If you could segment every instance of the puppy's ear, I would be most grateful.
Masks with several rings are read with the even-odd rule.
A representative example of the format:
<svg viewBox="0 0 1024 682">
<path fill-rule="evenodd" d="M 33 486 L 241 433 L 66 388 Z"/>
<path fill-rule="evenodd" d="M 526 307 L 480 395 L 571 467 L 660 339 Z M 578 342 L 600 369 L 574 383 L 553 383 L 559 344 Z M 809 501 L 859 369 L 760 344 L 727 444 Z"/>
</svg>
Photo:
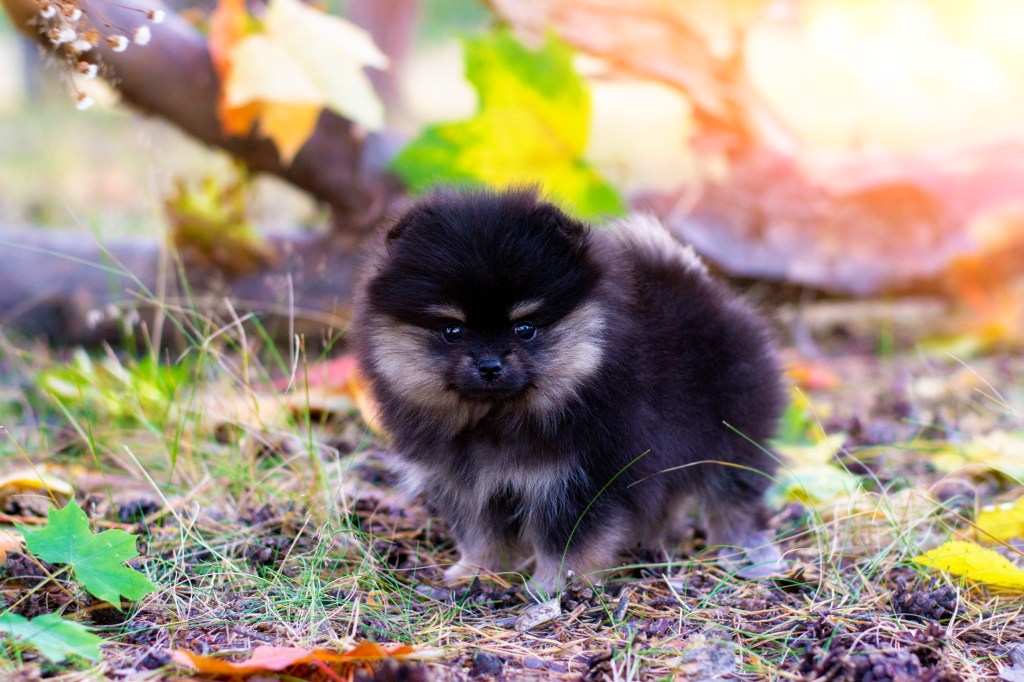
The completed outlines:
<svg viewBox="0 0 1024 682">
<path fill-rule="evenodd" d="M 402 234 L 408 223 L 407 219 L 404 216 L 388 229 L 385 236 L 385 246 L 391 246 L 393 242 L 401 238 Z"/>
<path fill-rule="evenodd" d="M 409 226 L 419 221 L 430 221 L 434 216 L 434 210 L 431 206 L 422 204 L 414 206 L 406 211 L 387 231 L 385 237 L 385 245 L 390 247 L 392 243 L 401 239 Z"/>
<path fill-rule="evenodd" d="M 534 219 L 542 223 L 549 229 L 557 232 L 569 242 L 577 246 L 585 245 L 589 232 L 587 226 L 571 217 L 554 205 L 546 202 L 537 204 L 533 212 Z"/>
</svg>

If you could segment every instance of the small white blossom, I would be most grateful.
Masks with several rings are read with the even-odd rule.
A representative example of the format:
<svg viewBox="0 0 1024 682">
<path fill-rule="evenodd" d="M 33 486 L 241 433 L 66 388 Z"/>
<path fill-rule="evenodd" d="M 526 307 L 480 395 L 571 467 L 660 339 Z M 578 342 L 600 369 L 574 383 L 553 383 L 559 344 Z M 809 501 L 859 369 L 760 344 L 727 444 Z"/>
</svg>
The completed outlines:
<svg viewBox="0 0 1024 682">
<path fill-rule="evenodd" d="M 72 9 L 72 10 L 68 15 L 68 19 L 72 22 L 76 22 L 80 20 L 82 16 L 82 10 L 76 7 Z"/>
<path fill-rule="evenodd" d="M 113 52 L 123 52 L 127 49 L 129 42 L 125 36 L 117 35 L 107 37 L 107 41 Z"/>
<path fill-rule="evenodd" d="M 82 53 L 87 52 L 92 49 L 92 45 L 86 40 L 82 38 L 78 38 L 71 43 L 71 47 L 74 51 L 78 53 Z"/>
<path fill-rule="evenodd" d="M 79 74 L 86 80 L 93 80 L 98 74 L 98 65 L 94 63 L 84 62 L 79 62 L 77 66 Z"/>
<path fill-rule="evenodd" d="M 161 10 L 153 10 L 151 9 L 147 11 L 146 15 L 149 20 L 155 24 L 160 24 L 164 21 L 165 17 L 165 12 Z"/>
<path fill-rule="evenodd" d="M 84 318 L 84 323 L 88 329 L 95 329 L 103 321 L 104 317 L 103 312 L 94 308 L 87 311 Z"/>
<path fill-rule="evenodd" d="M 77 96 L 76 109 L 81 111 L 86 110 L 92 107 L 94 103 L 93 99 L 84 93 L 79 93 Z"/>
<path fill-rule="evenodd" d="M 151 32 L 148 26 L 140 26 L 133 31 L 132 35 L 132 39 L 135 44 L 142 46 L 147 45 L 151 39 Z"/>
<path fill-rule="evenodd" d="M 49 34 L 50 41 L 57 45 L 74 41 L 76 39 L 77 35 L 76 31 L 69 27 L 63 27 L 63 28 L 51 30 Z"/>
<path fill-rule="evenodd" d="M 55 4 L 46 4 L 40 12 L 40 16 L 44 19 L 49 19 L 53 18 L 56 14 L 57 10 Z"/>
</svg>

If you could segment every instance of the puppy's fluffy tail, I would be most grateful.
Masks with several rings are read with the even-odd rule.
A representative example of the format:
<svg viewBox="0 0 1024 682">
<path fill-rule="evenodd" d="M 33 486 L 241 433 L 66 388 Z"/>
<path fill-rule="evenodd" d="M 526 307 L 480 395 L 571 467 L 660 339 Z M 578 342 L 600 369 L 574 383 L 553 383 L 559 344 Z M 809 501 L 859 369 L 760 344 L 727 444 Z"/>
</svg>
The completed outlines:
<svg viewBox="0 0 1024 682">
<path fill-rule="evenodd" d="M 690 244 L 684 243 L 675 237 L 654 215 L 644 212 L 639 212 L 613 222 L 608 226 L 618 238 L 625 242 L 648 262 L 685 270 L 701 276 L 709 276 L 706 265 Z"/>
</svg>

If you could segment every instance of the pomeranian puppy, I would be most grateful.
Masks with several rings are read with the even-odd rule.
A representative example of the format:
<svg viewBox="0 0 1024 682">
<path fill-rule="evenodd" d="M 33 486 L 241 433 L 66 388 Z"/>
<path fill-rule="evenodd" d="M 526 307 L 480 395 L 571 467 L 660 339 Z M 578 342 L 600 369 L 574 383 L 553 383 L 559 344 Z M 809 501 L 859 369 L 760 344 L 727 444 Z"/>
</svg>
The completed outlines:
<svg viewBox="0 0 1024 682">
<path fill-rule="evenodd" d="M 564 585 L 566 578 L 614 566 L 620 550 L 664 540 L 695 501 L 701 513 L 709 544 L 725 547 L 750 577 L 773 572 L 779 555 L 767 532 L 763 494 L 777 465 L 764 443 L 773 433 L 783 402 L 779 369 L 768 330 L 752 309 L 712 279 L 692 249 L 677 240 L 651 216 L 634 216 L 604 228 L 590 229 L 529 190 L 499 192 L 448 190 L 424 198 L 387 230 L 358 289 L 351 340 L 398 456 L 405 487 L 426 499 L 449 523 L 461 559 L 444 574 L 449 583 L 480 571 L 522 570 L 532 559 L 534 583 L 548 594 Z"/>
</svg>

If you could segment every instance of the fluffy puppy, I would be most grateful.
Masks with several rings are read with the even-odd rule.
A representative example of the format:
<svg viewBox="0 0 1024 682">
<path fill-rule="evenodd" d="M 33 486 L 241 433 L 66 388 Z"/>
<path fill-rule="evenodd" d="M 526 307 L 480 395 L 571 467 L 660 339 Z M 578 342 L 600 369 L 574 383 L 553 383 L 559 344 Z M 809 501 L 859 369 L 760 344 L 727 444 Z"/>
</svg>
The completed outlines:
<svg viewBox="0 0 1024 682">
<path fill-rule="evenodd" d="M 478 571 L 519 570 L 533 559 L 533 581 L 548 593 L 563 585 L 566 577 L 613 566 L 619 550 L 664 538 L 689 500 L 699 504 L 710 545 L 724 545 L 756 575 L 759 567 L 772 571 L 779 554 L 766 534 L 763 495 L 777 464 L 763 445 L 772 434 L 782 405 L 780 375 L 769 334 L 753 310 L 713 280 L 691 248 L 678 242 L 653 217 L 639 216 L 593 231 L 527 190 L 502 192 L 442 191 L 420 201 L 387 231 L 358 290 L 352 339 L 361 366 L 380 405 L 380 417 L 393 439 L 407 489 L 422 494 L 449 523 L 462 558 L 445 573 L 449 582 Z"/>
</svg>

